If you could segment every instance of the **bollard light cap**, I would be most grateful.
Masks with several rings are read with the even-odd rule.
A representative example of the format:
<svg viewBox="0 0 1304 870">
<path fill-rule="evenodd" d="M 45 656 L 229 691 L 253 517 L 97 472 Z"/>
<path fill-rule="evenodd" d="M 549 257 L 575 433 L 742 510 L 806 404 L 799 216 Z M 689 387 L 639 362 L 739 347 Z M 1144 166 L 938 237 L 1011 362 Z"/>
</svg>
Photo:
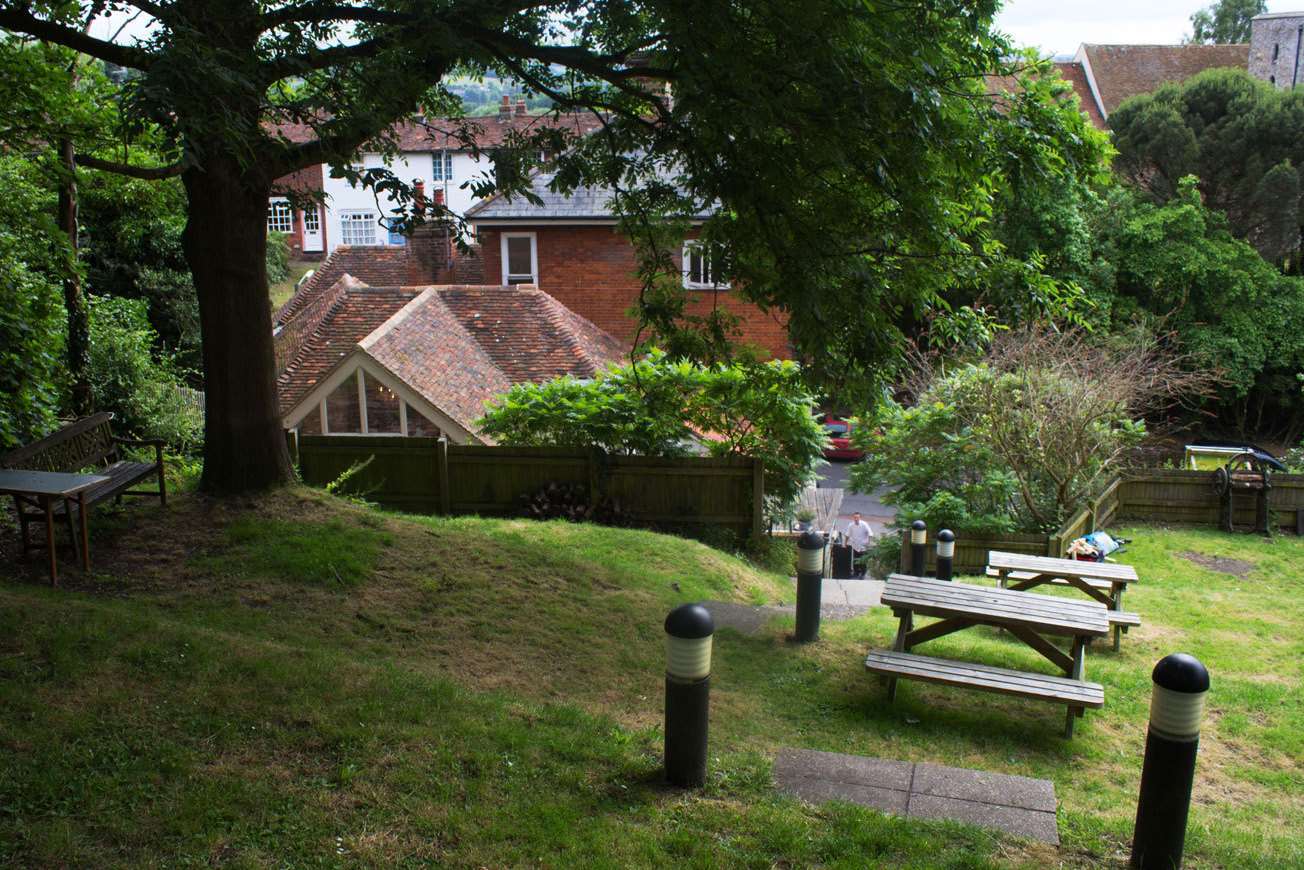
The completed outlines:
<svg viewBox="0 0 1304 870">
<path fill-rule="evenodd" d="M 1206 667 L 1195 657 L 1185 653 L 1175 653 L 1167 656 L 1159 661 L 1153 670 L 1152 677 L 1154 684 L 1170 691 L 1187 694 L 1198 694 L 1207 692 L 1210 687 L 1210 678 Z"/>
<path fill-rule="evenodd" d="M 664 627 L 667 634 L 680 639 L 698 639 L 712 636 L 714 631 L 713 619 L 707 608 L 700 604 L 692 603 L 679 606 L 670 612 L 665 621 Z"/>
<path fill-rule="evenodd" d="M 938 533 L 937 538 L 939 542 L 945 542 L 947 543 L 955 541 L 955 533 L 948 529 L 943 529 Z"/>
<path fill-rule="evenodd" d="M 800 549 L 811 550 L 822 549 L 825 545 L 825 538 L 820 532 L 813 530 L 808 530 L 799 537 L 798 546 Z"/>
<path fill-rule="evenodd" d="M 917 519 L 911 523 L 911 529 L 918 531 L 922 531 L 926 530 L 926 525 L 925 521 L 921 519 Z"/>
</svg>

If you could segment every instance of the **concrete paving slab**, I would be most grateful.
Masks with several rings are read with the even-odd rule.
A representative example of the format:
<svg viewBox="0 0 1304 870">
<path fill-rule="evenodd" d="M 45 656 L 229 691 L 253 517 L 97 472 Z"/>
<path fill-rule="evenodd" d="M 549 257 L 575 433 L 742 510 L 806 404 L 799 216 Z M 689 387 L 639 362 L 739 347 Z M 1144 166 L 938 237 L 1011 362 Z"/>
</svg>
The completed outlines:
<svg viewBox="0 0 1304 870">
<path fill-rule="evenodd" d="M 913 791 L 918 794 L 1002 805 L 1051 813 L 1056 812 L 1056 802 L 1053 784 L 1049 781 L 986 771 L 962 769 L 926 763 L 917 763 L 915 767 Z"/>
<path fill-rule="evenodd" d="M 833 782 L 854 784 L 905 791 L 910 791 L 913 764 L 908 762 L 836 753 L 797 749 L 782 749 L 776 758 L 774 770 L 777 778 L 781 773 L 787 775 L 819 778 Z"/>
<path fill-rule="evenodd" d="M 911 793 L 906 815 L 913 818 L 957 820 L 1057 845 L 1059 841 L 1055 813 L 937 796 Z"/>
<path fill-rule="evenodd" d="M 877 580 L 838 580 L 847 599 L 847 604 L 851 606 L 870 607 L 880 606 L 882 593 L 886 582 Z"/>
<path fill-rule="evenodd" d="M 837 783 L 810 777 L 794 777 L 782 780 L 775 778 L 780 791 L 811 803 L 824 803 L 835 799 L 872 808 L 882 812 L 905 816 L 907 812 L 909 793 L 905 791 L 846 783 Z"/>
<path fill-rule="evenodd" d="M 1058 845 L 1055 792 L 1049 781 L 989 772 L 809 750 L 785 748 L 775 757 L 774 780 L 779 790 L 811 802 L 842 800 L 912 817 L 962 821 Z"/>
</svg>

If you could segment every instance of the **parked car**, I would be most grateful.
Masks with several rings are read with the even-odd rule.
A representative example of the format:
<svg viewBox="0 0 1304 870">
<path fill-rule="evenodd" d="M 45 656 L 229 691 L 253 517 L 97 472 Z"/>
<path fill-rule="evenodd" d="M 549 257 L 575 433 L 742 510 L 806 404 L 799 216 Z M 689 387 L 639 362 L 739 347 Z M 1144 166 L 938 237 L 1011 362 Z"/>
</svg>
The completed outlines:
<svg viewBox="0 0 1304 870">
<path fill-rule="evenodd" d="M 829 460 L 858 461 L 864 457 L 864 452 L 851 444 L 851 436 L 854 428 L 851 421 L 829 414 L 823 417 L 820 421 L 830 438 L 830 443 L 824 452 L 824 457 Z"/>
</svg>

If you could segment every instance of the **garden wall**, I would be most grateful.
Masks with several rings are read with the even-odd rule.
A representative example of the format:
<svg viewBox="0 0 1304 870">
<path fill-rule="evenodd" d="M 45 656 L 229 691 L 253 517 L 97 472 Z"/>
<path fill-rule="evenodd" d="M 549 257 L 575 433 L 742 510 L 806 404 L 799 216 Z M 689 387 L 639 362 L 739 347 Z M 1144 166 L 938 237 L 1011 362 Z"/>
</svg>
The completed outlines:
<svg viewBox="0 0 1304 870">
<path fill-rule="evenodd" d="M 987 563 L 987 553 L 992 550 L 1058 557 L 1063 557 L 1069 543 L 1078 537 L 1120 521 L 1205 525 L 1215 528 L 1219 520 L 1219 502 L 1212 486 L 1213 472 L 1184 470 L 1147 470 L 1131 473 L 1112 481 L 1093 502 L 1080 511 L 1053 535 L 1009 534 L 993 536 L 970 536 L 957 531 L 954 571 L 958 574 L 981 574 Z M 1304 534 L 1304 475 L 1272 475 L 1269 504 L 1275 529 Z M 1235 521 L 1238 527 L 1252 528 L 1255 517 L 1254 500 L 1248 496 L 1239 496 L 1235 506 Z M 899 570 L 908 571 L 910 557 L 908 532 L 903 532 Z M 929 574 L 935 571 L 935 530 L 930 530 L 926 564 Z"/>
<path fill-rule="evenodd" d="M 705 527 L 725 528 L 744 538 L 762 531 L 763 474 L 761 464 L 751 459 L 690 457 L 672 459 L 607 455 L 602 452 L 550 447 L 458 446 L 433 438 L 402 438 L 375 436 L 302 436 L 290 445 L 305 483 L 325 487 L 358 463 L 371 462 L 349 480 L 346 489 L 390 508 L 419 513 L 517 515 L 522 495 L 532 494 L 550 482 L 583 484 L 600 496 L 614 498 L 635 525 L 696 535 Z"/>
</svg>

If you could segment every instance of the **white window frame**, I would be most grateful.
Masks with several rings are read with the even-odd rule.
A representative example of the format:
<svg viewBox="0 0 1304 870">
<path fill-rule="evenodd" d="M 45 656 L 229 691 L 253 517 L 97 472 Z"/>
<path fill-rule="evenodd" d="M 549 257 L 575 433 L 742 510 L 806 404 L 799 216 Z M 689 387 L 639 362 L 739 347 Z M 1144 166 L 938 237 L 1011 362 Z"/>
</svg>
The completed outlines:
<svg viewBox="0 0 1304 870">
<path fill-rule="evenodd" d="M 439 182 L 448 182 L 453 180 L 454 173 L 453 164 L 454 152 L 450 150 L 432 152 L 432 181 Z"/>
<path fill-rule="evenodd" d="M 303 211 L 304 229 L 305 233 L 319 233 L 321 228 L 321 217 L 319 207 L 315 202 Z"/>
<path fill-rule="evenodd" d="M 340 212 L 340 223 L 341 229 L 340 244 L 344 245 L 365 246 L 376 246 L 381 243 L 377 242 L 377 217 L 376 212 L 369 210 L 348 210 Z M 370 241 L 363 243 L 352 240 L 350 233 L 351 229 L 362 224 L 369 225 Z"/>
<path fill-rule="evenodd" d="M 692 240 L 686 240 L 683 244 L 681 255 L 681 263 L 683 286 L 687 289 L 702 289 L 706 290 L 723 289 L 729 289 L 729 282 L 705 281 L 694 281 L 691 277 L 691 257 L 695 255 L 700 257 L 702 261 L 702 270 L 705 277 L 711 278 L 713 271 L 709 258 L 705 252 L 705 247 L 700 241 Z"/>
<path fill-rule="evenodd" d="M 267 219 L 267 229 L 269 233 L 275 232 L 290 234 L 294 231 L 295 217 L 294 209 L 286 198 L 269 199 Z M 283 220 L 285 228 L 281 228 Z"/>
<path fill-rule="evenodd" d="M 500 248 L 501 282 L 504 287 L 513 284 L 532 284 L 538 287 L 539 281 L 537 238 L 537 232 L 505 232 L 500 234 Z M 512 278 L 522 279 L 527 277 L 519 273 L 515 275 L 509 274 L 508 240 L 512 238 L 529 238 L 530 245 L 531 272 L 527 280 L 521 280 L 511 281 Z"/>
</svg>

